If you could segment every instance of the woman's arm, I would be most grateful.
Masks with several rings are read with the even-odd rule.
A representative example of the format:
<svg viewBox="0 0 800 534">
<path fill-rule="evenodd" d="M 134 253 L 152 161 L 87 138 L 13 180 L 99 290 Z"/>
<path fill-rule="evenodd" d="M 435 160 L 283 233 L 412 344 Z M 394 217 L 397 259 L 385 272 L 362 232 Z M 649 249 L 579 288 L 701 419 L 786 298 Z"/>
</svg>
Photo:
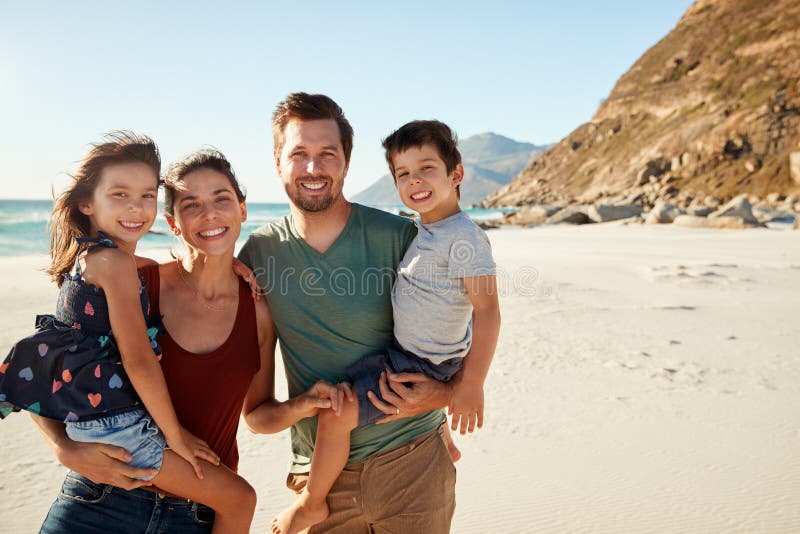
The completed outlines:
<svg viewBox="0 0 800 534">
<path fill-rule="evenodd" d="M 246 425 L 254 433 L 267 434 L 280 432 L 304 418 L 314 416 L 321 408 L 337 407 L 345 394 L 343 389 L 323 381 L 318 382 L 302 395 L 286 401 L 277 401 L 274 392 L 275 368 L 275 350 L 277 338 L 268 306 L 264 298 L 255 303 L 256 307 L 261 363 L 259 371 L 253 378 L 246 395 L 242 411 Z"/>
<path fill-rule="evenodd" d="M 58 461 L 64 466 L 85 476 L 94 482 L 100 484 L 109 484 L 128 490 L 148 485 L 150 481 L 137 479 L 152 477 L 156 475 L 158 471 L 154 469 L 135 468 L 126 463 L 131 460 L 131 456 L 123 448 L 107 444 L 74 442 L 67 437 L 63 423 L 31 414 L 32 419 L 53 451 Z"/>
</svg>

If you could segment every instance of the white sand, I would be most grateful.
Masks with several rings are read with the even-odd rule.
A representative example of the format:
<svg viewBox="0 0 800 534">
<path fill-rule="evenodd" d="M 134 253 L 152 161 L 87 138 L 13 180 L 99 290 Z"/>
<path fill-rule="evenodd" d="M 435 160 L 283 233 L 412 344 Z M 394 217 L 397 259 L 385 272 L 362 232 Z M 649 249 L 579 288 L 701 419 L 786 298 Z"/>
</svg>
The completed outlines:
<svg viewBox="0 0 800 534">
<path fill-rule="evenodd" d="M 507 228 L 489 232 L 501 272 L 503 327 L 495 363 L 486 387 L 487 423 L 481 432 L 458 440 L 465 457 L 458 465 L 457 505 L 453 533 L 486 532 L 799 532 L 800 523 L 800 232 L 770 230 L 711 231 L 661 227 L 597 225 L 524 230 Z M 0 532 L 36 532 L 65 474 L 26 417 L 18 414 L 0 423 Z M 241 472 L 259 491 L 259 505 L 252 532 L 266 532 L 270 517 L 291 501 L 284 484 L 289 435 L 255 436 L 240 432 Z M 36 312 L 49 312 L 56 292 L 34 269 L 44 258 L 0 259 L 2 292 L 7 308 L 0 346 L 7 347 L 30 330 Z"/>
</svg>

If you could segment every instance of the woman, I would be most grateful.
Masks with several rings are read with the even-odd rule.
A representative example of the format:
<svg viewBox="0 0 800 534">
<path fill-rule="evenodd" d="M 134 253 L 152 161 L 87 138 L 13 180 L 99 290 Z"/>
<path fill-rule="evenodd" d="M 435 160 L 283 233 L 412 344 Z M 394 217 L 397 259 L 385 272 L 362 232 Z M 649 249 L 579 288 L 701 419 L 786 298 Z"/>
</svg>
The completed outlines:
<svg viewBox="0 0 800 534">
<path fill-rule="evenodd" d="M 167 333 L 159 338 L 163 351 L 162 367 L 178 418 L 189 431 L 207 442 L 225 465 L 235 471 L 238 464 L 236 433 L 242 408 L 274 422 L 276 431 L 331 404 L 327 397 L 337 394 L 336 388 L 321 382 L 299 397 L 283 403 L 273 399 L 275 333 L 265 300 L 253 301 L 248 286 L 234 275 L 232 264 L 235 244 L 246 216 L 245 197 L 226 158 L 217 151 L 200 151 L 171 166 L 165 179 L 165 209 L 168 225 L 188 250 L 183 257 L 159 266 L 148 260 L 141 260 L 140 272 L 145 279 L 151 303 L 151 316 L 162 316 Z M 180 532 L 209 532 L 213 525 L 214 512 L 204 505 L 160 493 L 144 479 L 155 472 L 128 466 L 129 455 L 121 448 L 103 444 L 71 442 L 67 437 L 62 423 L 33 416 L 60 462 L 71 469 L 42 527 L 42 532 L 128 532 L 159 531 Z M 265 403 L 247 403 L 247 398 L 271 400 Z"/>
</svg>

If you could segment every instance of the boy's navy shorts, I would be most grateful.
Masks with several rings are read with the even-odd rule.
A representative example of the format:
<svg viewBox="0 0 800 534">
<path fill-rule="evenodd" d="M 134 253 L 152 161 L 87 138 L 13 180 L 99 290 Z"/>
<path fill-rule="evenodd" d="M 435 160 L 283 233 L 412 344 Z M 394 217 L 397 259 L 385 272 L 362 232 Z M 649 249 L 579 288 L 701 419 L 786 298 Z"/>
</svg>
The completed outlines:
<svg viewBox="0 0 800 534">
<path fill-rule="evenodd" d="M 367 396 L 367 391 L 373 391 L 377 397 L 381 398 L 378 384 L 382 372 L 387 369 L 394 373 L 421 373 L 436 380 L 444 382 L 448 381 L 462 368 L 463 358 L 454 358 L 437 365 L 404 350 L 399 344 L 396 343 L 385 352 L 367 356 L 358 361 L 347 369 L 347 373 L 357 395 L 359 406 L 358 426 L 369 424 L 387 415 L 374 406 Z"/>
</svg>

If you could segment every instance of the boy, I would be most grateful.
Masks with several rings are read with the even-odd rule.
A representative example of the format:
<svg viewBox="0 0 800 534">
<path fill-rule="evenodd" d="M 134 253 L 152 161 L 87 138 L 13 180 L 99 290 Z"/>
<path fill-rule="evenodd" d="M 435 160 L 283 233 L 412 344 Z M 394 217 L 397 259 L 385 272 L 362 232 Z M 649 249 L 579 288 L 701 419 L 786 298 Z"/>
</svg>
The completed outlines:
<svg viewBox="0 0 800 534">
<path fill-rule="evenodd" d="M 386 416 L 369 401 L 367 392 L 377 393 L 382 371 L 423 373 L 440 381 L 448 381 L 460 371 L 448 409 L 452 416 L 451 428 L 465 434 L 483 426 L 483 385 L 496 346 L 500 322 L 494 263 L 487 237 L 459 208 L 460 185 L 464 172 L 455 136 L 445 124 L 437 121 L 414 121 L 402 126 L 383 141 L 387 160 L 403 203 L 419 214 L 418 233 L 400 264 L 392 293 L 395 345 L 385 353 L 365 357 L 347 370 L 356 397 L 346 385 L 347 397 L 357 402 L 343 402 L 336 410 L 323 410 L 319 415 L 316 443 L 307 485 L 296 502 L 273 521 L 273 533 L 294 534 L 324 520 L 328 513 L 326 496 L 347 461 L 350 431 L 359 425 L 372 423 Z M 448 433 L 446 437 L 451 456 L 455 462 L 460 455 Z"/>
</svg>

